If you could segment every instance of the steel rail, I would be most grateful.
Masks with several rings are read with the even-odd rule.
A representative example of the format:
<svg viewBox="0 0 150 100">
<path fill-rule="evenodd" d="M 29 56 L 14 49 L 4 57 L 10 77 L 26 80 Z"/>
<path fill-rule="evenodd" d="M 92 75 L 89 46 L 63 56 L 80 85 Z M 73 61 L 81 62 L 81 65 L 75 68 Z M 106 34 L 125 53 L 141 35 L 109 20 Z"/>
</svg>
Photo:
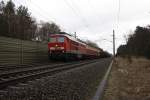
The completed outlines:
<svg viewBox="0 0 150 100">
<path fill-rule="evenodd" d="M 10 75 L 22 74 L 28 72 L 37 71 L 50 69 L 62 66 L 67 66 L 68 65 L 80 63 L 84 62 L 86 61 L 81 61 L 79 62 L 75 62 L 67 63 L 59 64 L 47 65 L 36 67 L 30 67 L 19 69 L 21 68 L 14 70 L 10 71 L 6 71 L 2 73 L 1 71 L 0 75 L 0 78 L 5 77 L 12 76 Z M 87 61 L 88 63 L 88 60 Z"/>
</svg>

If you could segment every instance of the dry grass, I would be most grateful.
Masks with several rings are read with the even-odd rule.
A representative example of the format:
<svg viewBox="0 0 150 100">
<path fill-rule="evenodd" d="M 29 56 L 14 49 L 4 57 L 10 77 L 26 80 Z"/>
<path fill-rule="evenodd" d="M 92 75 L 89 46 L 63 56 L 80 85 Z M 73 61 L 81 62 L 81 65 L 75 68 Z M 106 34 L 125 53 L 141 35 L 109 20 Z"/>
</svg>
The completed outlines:
<svg viewBox="0 0 150 100">
<path fill-rule="evenodd" d="M 104 100 L 150 100 L 150 77 L 150 60 L 149 60 L 142 58 L 130 58 L 132 59 L 124 58 L 116 58 L 116 62 L 113 65 L 112 70 L 109 77 L 108 81 L 108 85 L 105 91 Z"/>
</svg>

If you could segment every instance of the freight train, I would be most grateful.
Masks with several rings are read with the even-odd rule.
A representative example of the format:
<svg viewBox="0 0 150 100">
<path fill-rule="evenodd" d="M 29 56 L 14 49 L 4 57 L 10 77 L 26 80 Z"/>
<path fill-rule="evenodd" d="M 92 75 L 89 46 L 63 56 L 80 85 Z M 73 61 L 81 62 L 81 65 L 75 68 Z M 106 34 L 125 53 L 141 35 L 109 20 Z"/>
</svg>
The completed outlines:
<svg viewBox="0 0 150 100">
<path fill-rule="evenodd" d="M 85 42 L 84 42 L 79 39 L 74 37 L 74 36 L 67 34 L 51 34 L 50 36 L 49 34 L 48 45 L 48 52 L 49 58 L 53 60 L 54 59 L 72 60 L 86 59 L 97 58 L 101 55 L 102 49 L 94 47 L 93 47 L 89 45 Z"/>
</svg>

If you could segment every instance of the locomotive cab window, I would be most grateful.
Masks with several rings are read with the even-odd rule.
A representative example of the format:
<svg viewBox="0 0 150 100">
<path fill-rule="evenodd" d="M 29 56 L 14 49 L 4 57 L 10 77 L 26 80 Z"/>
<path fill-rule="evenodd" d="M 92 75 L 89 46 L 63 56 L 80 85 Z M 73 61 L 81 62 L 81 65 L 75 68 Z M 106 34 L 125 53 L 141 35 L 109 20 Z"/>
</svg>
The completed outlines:
<svg viewBox="0 0 150 100">
<path fill-rule="evenodd" d="M 57 38 L 52 37 L 50 39 L 49 37 L 49 42 L 57 42 L 56 39 Z"/>
<path fill-rule="evenodd" d="M 64 42 L 64 37 L 58 37 L 58 42 Z"/>
</svg>

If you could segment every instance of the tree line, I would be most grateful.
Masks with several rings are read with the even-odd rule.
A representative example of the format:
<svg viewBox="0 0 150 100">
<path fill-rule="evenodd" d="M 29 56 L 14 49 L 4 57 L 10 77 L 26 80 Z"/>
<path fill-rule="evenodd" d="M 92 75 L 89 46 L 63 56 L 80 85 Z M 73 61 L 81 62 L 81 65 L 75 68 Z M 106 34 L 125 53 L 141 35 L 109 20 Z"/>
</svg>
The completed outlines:
<svg viewBox="0 0 150 100">
<path fill-rule="evenodd" d="M 118 48 L 117 52 L 117 55 L 124 56 L 128 55 L 131 56 L 143 56 L 149 58 L 150 58 L 150 27 L 149 25 L 145 27 L 137 26 L 134 32 L 128 36 L 127 41 L 128 42 L 124 45 L 122 45 Z"/>
<path fill-rule="evenodd" d="M 7 2 L 7 3 L 3 1 L 0 2 L 0 36 L 3 36 L 17 38 L 25 40 L 31 40 L 37 38 L 43 41 L 43 40 L 47 40 L 48 33 L 59 33 L 61 30 L 59 26 L 53 22 L 49 23 L 50 22 L 43 22 L 37 23 L 36 19 L 32 17 L 31 18 L 31 14 L 28 9 L 28 8 L 22 5 L 20 5 L 17 9 L 14 3 L 13 4 L 12 0 L 11 0 Z"/>
</svg>

